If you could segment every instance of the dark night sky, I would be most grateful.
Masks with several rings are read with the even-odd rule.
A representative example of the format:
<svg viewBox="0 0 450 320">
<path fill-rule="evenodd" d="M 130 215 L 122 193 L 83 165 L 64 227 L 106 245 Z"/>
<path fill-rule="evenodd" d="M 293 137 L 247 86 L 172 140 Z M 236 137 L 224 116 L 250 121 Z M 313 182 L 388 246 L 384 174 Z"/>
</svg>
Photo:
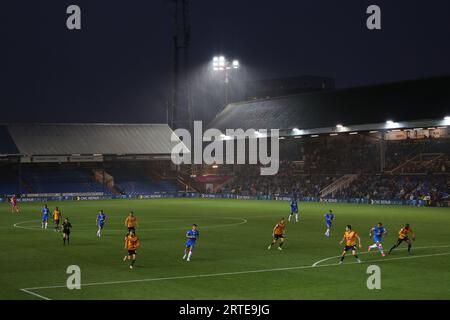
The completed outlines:
<svg viewBox="0 0 450 320">
<path fill-rule="evenodd" d="M 131 0 L 127 1 L 99 0 L 60 0 L 30 1 L 16 0 L 1 3 L 0 8 L 0 92 L 1 122 L 166 122 L 166 103 L 170 98 L 172 58 L 172 7 L 169 0 Z M 248 79 L 269 78 L 302 75 L 320 75 L 336 77 L 337 87 L 345 87 L 450 74 L 450 0 L 417 1 L 405 0 L 276 0 L 192 0 L 192 37 L 191 58 L 193 70 L 202 70 L 215 54 L 222 53 L 239 58 L 245 68 Z M 366 9 L 369 4 L 378 4 L 382 10 L 382 31 L 370 31 L 365 28 Z M 66 7 L 71 4 L 80 5 L 82 12 L 82 31 L 70 31 L 66 29 Z M 196 118 L 203 117 L 207 120 L 220 109 L 220 105 L 203 106 L 195 105 Z"/>
</svg>

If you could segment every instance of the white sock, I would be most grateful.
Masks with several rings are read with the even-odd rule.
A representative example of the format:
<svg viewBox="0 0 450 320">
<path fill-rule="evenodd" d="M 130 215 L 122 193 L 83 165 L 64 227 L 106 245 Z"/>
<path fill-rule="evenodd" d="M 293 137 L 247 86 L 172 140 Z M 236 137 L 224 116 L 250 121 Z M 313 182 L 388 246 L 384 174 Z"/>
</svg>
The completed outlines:
<svg viewBox="0 0 450 320">
<path fill-rule="evenodd" d="M 383 247 L 381 243 L 378 245 L 379 252 L 380 251 L 382 254 L 383 252 Z"/>
<path fill-rule="evenodd" d="M 296 214 L 296 222 L 298 222 L 298 214 Z"/>
<path fill-rule="evenodd" d="M 293 215 L 289 215 L 288 220 L 289 223 L 291 219 L 291 217 Z"/>
<path fill-rule="evenodd" d="M 189 261 L 192 254 L 192 251 L 189 251 L 188 255 L 188 259 Z"/>
<path fill-rule="evenodd" d="M 374 244 L 369 247 L 372 249 L 377 247 L 377 244 Z"/>
</svg>

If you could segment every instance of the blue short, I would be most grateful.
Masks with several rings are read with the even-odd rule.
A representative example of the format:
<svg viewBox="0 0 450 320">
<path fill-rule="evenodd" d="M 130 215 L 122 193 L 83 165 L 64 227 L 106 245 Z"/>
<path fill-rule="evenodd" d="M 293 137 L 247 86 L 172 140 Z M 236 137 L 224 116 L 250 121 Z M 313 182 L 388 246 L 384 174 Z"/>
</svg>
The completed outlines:
<svg viewBox="0 0 450 320">
<path fill-rule="evenodd" d="M 373 238 L 375 242 L 381 242 L 382 241 L 382 237 L 374 236 Z"/>
<path fill-rule="evenodd" d="M 298 208 L 291 208 L 291 214 L 298 213 Z"/>
<path fill-rule="evenodd" d="M 44 216 L 43 218 L 42 216 L 42 221 L 44 222 L 48 222 L 49 218 L 48 216 Z"/>
<path fill-rule="evenodd" d="M 327 228 L 331 228 L 332 224 L 332 222 L 330 221 L 326 221 L 326 224 Z"/>
<path fill-rule="evenodd" d="M 194 248 L 196 243 L 196 240 L 190 239 L 188 239 L 186 243 L 186 247 L 189 247 Z"/>
<path fill-rule="evenodd" d="M 99 222 L 98 225 L 98 227 L 102 229 L 104 226 L 104 222 Z"/>
</svg>

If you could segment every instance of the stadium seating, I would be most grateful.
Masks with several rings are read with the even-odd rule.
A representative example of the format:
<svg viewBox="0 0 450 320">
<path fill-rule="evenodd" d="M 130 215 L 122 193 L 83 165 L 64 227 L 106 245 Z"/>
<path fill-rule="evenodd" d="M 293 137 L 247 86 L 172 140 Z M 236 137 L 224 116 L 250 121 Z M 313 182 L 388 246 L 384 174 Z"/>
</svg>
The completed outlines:
<svg viewBox="0 0 450 320">
<path fill-rule="evenodd" d="M 83 193 L 102 192 L 109 193 L 109 191 L 100 184 L 93 181 L 92 176 L 89 170 L 85 169 L 59 168 L 26 168 L 22 170 L 22 179 L 32 186 L 33 193 Z"/>
<path fill-rule="evenodd" d="M 178 191 L 176 181 L 172 180 L 161 180 L 157 181 L 150 176 L 146 171 L 146 168 L 111 168 L 106 171 L 113 176 L 115 185 L 122 193 L 133 196 L 158 193 L 163 192 L 174 192 Z"/>
<path fill-rule="evenodd" d="M 365 198 L 375 200 L 415 200 L 427 198 L 433 202 L 441 202 L 449 197 L 450 189 L 450 176 L 446 175 L 436 175 L 422 176 L 409 175 L 405 176 L 375 175 L 365 175 L 357 179 L 347 188 L 335 195 L 338 198 Z"/>
<path fill-rule="evenodd" d="M 336 192 L 329 194 L 324 198 L 345 199 L 363 199 L 368 202 L 372 200 L 429 200 L 431 205 L 440 205 L 449 200 L 450 188 L 450 175 L 442 173 L 424 175 L 399 175 L 359 174 L 352 182 Z M 323 198 L 320 191 L 341 177 L 341 175 L 321 174 L 293 174 L 291 162 L 282 161 L 278 175 L 272 176 L 260 176 L 258 166 L 244 166 L 230 183 L 226 184 L 220 191 L 225 193 L 229 192 L 244 195 L 255 195 L 290 196 L 294 193 L 303 198 Z"/>
</svg>

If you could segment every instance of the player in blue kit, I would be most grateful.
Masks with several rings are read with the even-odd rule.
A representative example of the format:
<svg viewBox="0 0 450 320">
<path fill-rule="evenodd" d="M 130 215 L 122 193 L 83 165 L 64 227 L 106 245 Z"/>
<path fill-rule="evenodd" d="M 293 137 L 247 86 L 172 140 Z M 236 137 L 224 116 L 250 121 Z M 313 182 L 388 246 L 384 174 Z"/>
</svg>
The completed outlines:
<svg viewBox="0 0 450 320">
<path fill-rule="evenodd" d="M 292 221 L 291 220 L 291 217 L 295 214 L 296 223 L 297 222 L 299 221 L 298 216 L 298 205 L 296 197 L 295 197 L 291 200 L 290 204 L 291 210 L 290 214 L 288 218 L 288 222 Z"/>
<path fill-rule="evenodd" d="M 101 232 L 103 228 L 105 223 L 106 223 L 107 217 L 103 211 L 104 210 L 100 210 L 97 216 L 96 221 L 97 227 L 98 225 L 97 237 L 101 237 Z"/>
<path fill-rule="evenodd" d="M 369 237 L 374 239 L 375 243 L 372 245 L 368 247 L 368 251 L 371 251 L 371 249 L 378 248 L 382 256 L 384 257 L 385 255 L 382 244 L 382 239 L 387 233 L 387 231 L 383 226 L 381 222 L 374 227 L 370 229 Z"/>
<path fill-rule="evenodd" d="M 42 210 L 42 224 L 41 228 L 43 229 L 47 229 L 49 217 L 50 211 L 47 205 L 48 204 L 45 204 Z"/>
<path fill-rule="evenodd" d="M 333 210 L 329 210 L 329 212 L 324 215 L 326 226 L 327 230 L 326 228 L 325 236 L 328 237 L 330 236 L 330 232 L 332 225 L 332 221 L 333 221 L 335 217 L 332 211 Z"/>
<path fill-rule="evenodd" d="M 186 245 L 184 252 L 183 260 L 187 258 L 188 263 L 189 262 L 192 254 L 192 250 L 193 250 L 198 240 L 199 236 L 199 232 L 197 229 L 197 225 L 193 224 L 191 230 L 187 231 L 186 236 L 187 240 Z"/>
</svg>

